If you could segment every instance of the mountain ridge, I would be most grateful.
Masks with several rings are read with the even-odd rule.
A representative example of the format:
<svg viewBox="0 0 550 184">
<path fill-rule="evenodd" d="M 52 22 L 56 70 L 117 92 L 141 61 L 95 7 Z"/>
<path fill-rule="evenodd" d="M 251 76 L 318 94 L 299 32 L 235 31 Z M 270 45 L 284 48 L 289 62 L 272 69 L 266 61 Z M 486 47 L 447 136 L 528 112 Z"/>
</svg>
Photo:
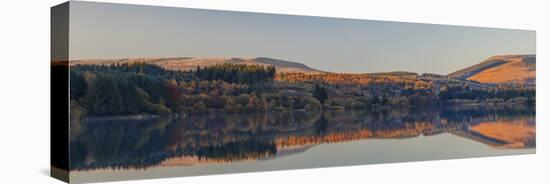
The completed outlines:
<svg viewBox="0 0 550 184">
<path fill-rule="evenodd" d="M 484 83 L 491 83 L 495 84 L 502 83 L 531 84 L 535 84 L 536 72 L 536 55 L 501 55 L 491 56 L 479 63 L 456 71 L 446 75 L 434 74 L 424 74 L 420 75 L 416 73 L 404 71 L 365 73 L 364 74 L 409 75 L 415 74 L 419 76 L 435 76 L 468 80 Z M 333 73 L 312 68 L 302 63 L 266 57 L 172 57 L 165 57 L 163 58 L 134 58 L 112 59 L 100 59 L 74 60 L 70 62 L 70 65 L 85 64 L 119 64 L 126 63 L 143 62 L 157 65 L 169 70 L 182 71 L 194 71 L 198 66 L 203 67 L 226 63 L 254 65 L 275 66 L 278 73 Z"/>
<path fill-rule="evenodd" d="M 323 71 L 312 68 L 304 64 L 297 62 L 283 60 L 264 57 L 239 58 L 235 57 L 207 57 L 203 58 L 191 57 L 171 57 L 169 58 L 135 58 L 113 59 L 98 59 L 78 60 L 74 60 L 70 62 L 71 65 L 84 64 L 97 64 L 101 65 L 143 62 L 157 65 L 169 70 L 186 71 L 190 71 L 195 70 L 198 66 L 203 67 L 226 63 L 256 65 L 272 65 L 276 67 L 278 73 L 285 72 L 319 73 Z"/>
</svg>

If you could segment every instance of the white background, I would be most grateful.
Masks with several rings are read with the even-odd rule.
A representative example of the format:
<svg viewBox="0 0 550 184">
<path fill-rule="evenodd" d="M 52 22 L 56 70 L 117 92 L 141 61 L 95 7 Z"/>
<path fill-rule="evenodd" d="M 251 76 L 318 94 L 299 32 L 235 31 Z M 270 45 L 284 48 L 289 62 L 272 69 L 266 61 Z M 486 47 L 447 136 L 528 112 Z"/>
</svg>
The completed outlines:
<svg viewBox="0 0 550 184">
<path fill-rule="evenodd" d="M 537 30 L 537 38 L 537 155 L 530 155 L 420 162 L 301 170 L 192 177 L 119 182 L 124 183 L 294 183 L 453 183 L 550 183 L 550 166 L 548 144 L 549 97 L 543 94 L 548 94 L 549 68 L 546 62 L 549 53 L 550 23 L 549 17 L 550 7 L 544 0 L 518 0 L 514 1 L 498 0 L 465 0 L 453 1 L 431 0 L 396 0 L 372 1 L 332 0 L 328 1 L 314 0 L 227 0 L 223 1 L 207 0 L 184 1 L 180 0 L 109 0 L 103 2 L 113 2 L 214 9 L 336 17 L 459 25 Z M 50 7 L 64 1 L 60 0 L 7 1 L 3 0 L 0 7 L 0 55 L 0 183 L 62 183 L 49 177 L 49 61 L 50 43 L 49 15 Z"/>
</svg>

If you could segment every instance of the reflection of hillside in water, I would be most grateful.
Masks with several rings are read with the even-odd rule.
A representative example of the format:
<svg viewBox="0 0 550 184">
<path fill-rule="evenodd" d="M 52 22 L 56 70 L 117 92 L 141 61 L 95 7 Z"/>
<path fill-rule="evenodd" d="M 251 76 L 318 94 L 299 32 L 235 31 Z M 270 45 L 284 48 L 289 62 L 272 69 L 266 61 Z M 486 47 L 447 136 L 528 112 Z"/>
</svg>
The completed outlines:
<svg viewBox="0 0 550 184">
<path fill-rule="evenodd" d="M 311 112 L 295 112 L 193 116 L 181 118 L 172 118 L 168 117 L 137 120 L 107 120 L 97 121 L 89 120 L 84 123 L 85 130 L 71 141 L 71 169 L 123 168 L 144 168 L 152 166 L 183 165 L 193 165 L 201 163 L 258 160 L 300 153 L 317 144 L 330 143 L 373 138 L 408 138 L 423 135 L 427 136 L 447 132 L 481 142 L 494 147 L 513 148 L 535 147 L 535 111 L 527 109 L 513 110 L 506 108 L 481 108 L 477 107 L 440 110 L 395 111 L 379 112 L 353 111 Z"/>
</svg>

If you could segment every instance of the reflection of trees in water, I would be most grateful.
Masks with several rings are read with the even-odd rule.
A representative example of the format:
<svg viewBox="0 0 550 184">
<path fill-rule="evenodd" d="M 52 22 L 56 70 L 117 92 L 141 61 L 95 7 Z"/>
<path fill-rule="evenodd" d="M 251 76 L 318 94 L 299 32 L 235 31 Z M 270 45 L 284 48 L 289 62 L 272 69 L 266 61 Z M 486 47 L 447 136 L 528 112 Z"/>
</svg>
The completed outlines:
<svg viewBox="0 0 550 184">
<path fill-rule="evenodd" d="M 441 110 L 440 115 L 450 122 L 459 122 L 478 123 L 482 121 L 492 121 L 518 119 L 526 119 L 533 118 L 536 114 L 535 108 L 533 107 L 528 108 L 520 106 L 519 108 L 507 106 L 464 106 L 460 107 L 455 107 L 445 108 Z"/>
<path fill-rule="evenodd" d="M 87 129 L 71 141 L 71 169 L 118 168 L 144 168 L 158 164 L 166 159 L 181 156 L 197 157 L 201 160 L 228 161 L 235 161 L 249 159 L 257 159 L 274 156 L 280 148 L 287 146 L 336 142 L 368 138 L 399 138 L 417 136 L 421 134 L 428 135 L 465 129 L 469 126 L 482 122 L 501 121 L 517 119 L 534 119 L 535 110 L 513 110 L 505 108 L 492 108 L 470 107 L 438 110 L 428 109 L 417 109 L 376 112 L 362 111 L 295 112 L 266 113 L 254 114 L 235 114 L 225 115 L 219 114 L 204 116 L 190 116 L 177 119 L 167 117 L 154 119 L 134 120 L 119 119 L 115 120 L 87 121 L 82 123 Z"/>
<path fill-rule="evenodd" d="M 205 147 L 201 147 L 195 150 L 194 151 L 200 160 L 208 160 L 229 161 L 242 160 L 252 158 L 256 158 L 256 159 L 268 157 L 276 154 L 276 147 L 273 143 L 269 142 L 265 142 L 252 140 L 247 140 L 245 141 L 234 142 L 230 142 L 220 145 L 210 145 Z"/>
<path fill-rule="evenodd" d="M 320 115 L 318 119 L 314 125 L 314 127 L 316 135 L 324 135 L 326 133 L 328 126 L 328 120 L 326 116 L 324 115 Z"/>
<path fill-rule="evenodd" d="M 156 154 L 150 150 L 163 150 L 166 140 L 164 135 L 164 130 L 168 124 L 172 121 L 171 118 L 157 118 L 159 119 L 127 120 L 120 120 L 122 119 L 112 120 L 90 121 L 83 122 L 87 128 L 70 146 L 71 148 L 71 163 L 70 167 L 74 169 L 81 168 L 94 168 L 110 166 L 125 167 L 135 164 L 160 162 L 165 156 Z M 147 160 L 142 160 L 143 157 L 147 157 Z"/>
</svg>

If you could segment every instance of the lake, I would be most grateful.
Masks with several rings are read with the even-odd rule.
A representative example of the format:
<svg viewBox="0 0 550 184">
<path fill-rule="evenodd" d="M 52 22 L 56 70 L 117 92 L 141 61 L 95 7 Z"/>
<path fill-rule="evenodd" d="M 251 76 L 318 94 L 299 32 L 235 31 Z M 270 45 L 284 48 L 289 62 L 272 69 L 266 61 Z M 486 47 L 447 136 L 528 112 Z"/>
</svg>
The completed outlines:
<svg viewBox="0 0 550 184">
<path fill-rule="evenodd" d="M 440 109 L 395 110 L 378 112 L 362 111 L 296 112 L 279 112 L 248 114 L 215 114 L 178 117 L 140 118 L 89 119 L 81 123 L 79 131 L 71 135 L 71 182 L 89 182 L 186 176 L 325 167 L 464 158 L 522 154 L 533 154 L 536 149 L 535 109 L 515 109 L 511 107 L 493 106 L 488 107 L 468 106 Z"/>
</svg>

